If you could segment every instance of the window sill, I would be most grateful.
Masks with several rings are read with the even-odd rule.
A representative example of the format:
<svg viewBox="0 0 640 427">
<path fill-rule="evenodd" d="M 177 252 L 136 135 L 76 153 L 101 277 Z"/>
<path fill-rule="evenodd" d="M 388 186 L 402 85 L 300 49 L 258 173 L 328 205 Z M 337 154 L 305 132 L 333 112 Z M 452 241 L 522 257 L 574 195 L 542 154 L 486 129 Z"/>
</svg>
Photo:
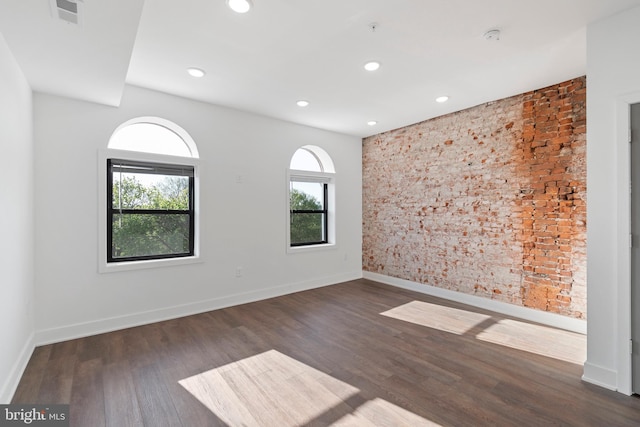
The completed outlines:
<svg viewBox="0 0 640 427">
<path fill-rule="evenodd" d="M 302 253 L 318 251 L 329 250 L 335 250 L 336 248 L 335 243 L 327 243 L 323 244 L 312 245 L 298 246 L 293 247 L 289 246 L 287 248 L 287 253 Z"/>
<path fill-rule="evenodd" d="M 109 263 L 101 262 L 99 266 L 99 273 L 107 273 L 138 270 L 147 269 L 167 267 L 200 263 L 204 262 L 200 256 L 193 256 L 191 257 L 186 257 L 167 259 L 137 261 L 121 262 Z"/>
</svg>

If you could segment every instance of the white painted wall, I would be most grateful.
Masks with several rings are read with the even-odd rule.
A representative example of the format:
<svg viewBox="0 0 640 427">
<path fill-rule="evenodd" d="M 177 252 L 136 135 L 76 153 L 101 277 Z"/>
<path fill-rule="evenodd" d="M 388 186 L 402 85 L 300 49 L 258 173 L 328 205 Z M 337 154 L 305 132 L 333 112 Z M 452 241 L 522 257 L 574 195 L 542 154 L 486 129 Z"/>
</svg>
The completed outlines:
<svg viewBox="0 0 640 427">
<path fill-rule="evenodd" d="M 33 203 L 34 192 L 33 181 L 32 93 L 31 89 L 10 51 L 4 39 L 0 33 L 0 183 L 0 259 L 0 270 L 2 278 L 0 282 L 0 364 L 0 405 L 9 402 L 33 348 L 34 318 L 33 308 L 34 302 L 34 226 Z"/>
<path fill-rule="evenodd" d="M 630 330 L 629 239 L 629 205 L 628 102 L 640 102 L 640 8 L 636 8 L 595 23 L 588 27 L 587 54 L 587 193 L 588 236 L 587 241 L 588 349 L 583 378 L 587 381 L 630 394 L 630 363 L 629 348 Z"/>
<path fill-rule="evenodd" d="M 361 277 L 361 139 L 319 130 L 172 96 L 128 85 L 120 108 L 115 108 L 38 93 L 34 97 L 35 138 L 36 228 L 37 343 L 41 344 L 215 308 Z M 157 116 L 174 122 L 191 134 L 198 146 L 201 162 L 201 251 L 205 262 L 196 264 L 103 274 L 98 274 L 98 187 L 97 164 L 98 150 L 106 148 L 111 133 L 123 122 L 138 116 Z M 332 156 L 336 169 L 337 248 L 305 253 L 286 254 L 286 170 L 292 155 L 298 147 L 308 144 L 320 146 Z M 235 277 L 237 267 L 243 267 L 243 278 Z M 242 183 L 235 182 L 240 174 Z"/>
</svg>

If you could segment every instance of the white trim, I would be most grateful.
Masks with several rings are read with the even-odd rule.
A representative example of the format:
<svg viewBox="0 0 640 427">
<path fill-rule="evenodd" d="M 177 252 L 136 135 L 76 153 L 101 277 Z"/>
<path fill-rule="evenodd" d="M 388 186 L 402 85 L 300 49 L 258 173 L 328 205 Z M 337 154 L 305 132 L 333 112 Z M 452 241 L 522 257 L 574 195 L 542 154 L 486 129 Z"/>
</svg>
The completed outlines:
<svg viewBox="0 0 640 427">
<path fill-rule="evenodd" d="M 44 345 L 113 331 L 201 313 L 237 305 L 244 304 L 293 293 L 331 285 L 361 278 L 361 271 L 337 274 L 306 281 L 277 286 L 269 288 L 191 303 L 168 307 L 156 310 L 136 313 L 128 315 L 102 319 L 93 321 L 36 331 L 35 340 L 37 345 Z"/>
<path fill-rule="evenodd" d="M 469 305 L 475 307 L 488 310 L 529 321 L 582 334 L 586 334 L 586 330 L 587 326 L 586 321 L 560 315 L 553 313 L 545 312 L 485 298 L 436 287 L 407 280 L 392 277 L 370 272 L 363 272 L 363 277 L 367 279 L 441 298 Z"/>
<path fill-rule="evenodd" d="M 584 365 L 584 373 L 581 380 L 610 390 L 617 391 L 615 386 L 617 374 L 616 371 L 611 370 L 603 367 L 591 364 L 587 362 Z"/>
<path fill-rule="evenodd" d="M 99 273 L 108 273 L 146 269 L 168 267 L 200 263 L 204 262 L 201 257 L 195 256 L 189 257 L 182 257 L 166 259 L 148 260 L 125 262 L 107 263 L 105 262 L 99 263 Z M 107 258 L 100 258 L 103 260 Z"/>
<path fill-rule="evenodd" d="M 628 395 L 632 395 L 632 356 L 628 350 L 632 335 L 631 282 L 631 251 L 629 245 L 629 237 L 631 230 L 631 199 L 629 191 L 629 185 L 631 177 L 631 165 L 629 137 L 630 121 L 630 108 L 632 104 L 640 103 L 640 91 L 618 97 L 616 104 L 616 133 L 615 148 L 616 152 L 617 223 L 616 248 L 617 270 L 616 334 L 617 374 L 613 382 L 617 391 Z"/>
<path fill-rule="evenodd" d="M 330 155 L 322 148 L 318 146 L 314 145 L 305 145 L 298 148 L 291 157 L 292 158 L 298 150 L 302 149 L 307 151 L 314 155 L 319 162 L 323 172 L 330 173 L 335 173 L 335 167 L 332 159 Z"/>
<path fill-rule="evenodd" d="M 200 160 L 196 158 L 169 156 L 149 153 L 110 149 L 98 150 L 97 162 L 98 180 L 97 194 L 98 198 L 98 252 L 97 269 L 99 273 L 106 273 L 172 266 L 204 262 L 200 249 L 200 219 L 201 215 L 199 198 L 199 170 Z M 106 166 L 107 158 L 117 158 L 162 163 L 189 165 L 194 167 L 194 209 L 195 213 L 194 224 L 194 257 L 173 258 L 162 260 L 142 261 L 115 263 L 107 263 L 107 242 L 106 211 L 107 207 L 106 180 L 107 171 Z"/>
<path fill-rule="evenodd" d="M 316 172 L 287 169 L 286 174 L 286 196 L 285 200 L 286 206 L 286 253 L 302 253 L 336 248 L 336 193 L 336 174 L 331 172 Z M 328 230 L 327 239 L 329 243 L 323 244 L 291 247 L 291 234 L 290 225 L 291 221 L 290 212 L 290 186 L 291 180 L 305 182 L 316 182 L 328 184 L 328 212 L 327 216 Z"/>
<path fill-rule="evenodd" d="M 297 246 L 287 246 L 287 253 L 293 254 L 296 253 L 303 253 L 315 251 L 333 250 L 337 250 L 337 245 L 331 243 L 311 245 Z"/>
<path fill-rule="evenodd" d="M 35 348 L 35 337 L 34 333 L 31 333 L 13 366 L 8 377 L 0 386 L 0 404 L 9 404 L 13 397 L 28 363 Z"/>
<path fill-rule="evenodd" d="M 327 183 L 331 182 L 335 175 L 334 173 L 320 172 L 289 169 L 289 179 L 299 182 L 310 182 Z"/>
</svg>

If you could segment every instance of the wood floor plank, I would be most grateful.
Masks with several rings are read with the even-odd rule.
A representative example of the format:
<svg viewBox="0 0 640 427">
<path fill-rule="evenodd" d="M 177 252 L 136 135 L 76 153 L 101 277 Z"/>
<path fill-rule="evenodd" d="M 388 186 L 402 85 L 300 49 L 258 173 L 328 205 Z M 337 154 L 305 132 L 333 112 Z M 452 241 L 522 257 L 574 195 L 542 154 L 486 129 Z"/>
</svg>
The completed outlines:
<svg viewBox="0 0 640 427">
<path fill-rule="evenodd" d="M 135 387 L 135 391 L 144 426 L 170 427 L 181 426 L 182 424 L 174 406 L 168 390 L 165 384 L 161 370 L 156 365 L 149 365 L 138 368 L 134 368 L 132 372 Z"/>
<path fill-rule="evenodd" d="M 126 361 L 119 363 L 113 363 L 105 365 L 103 369 L 103 390 L 105 410 L 105 423 L 107 427 L 134 427 L 142 425 L 142 416 L 139 407 L 130 366 Z"/>
<path fill-rule="evenodd" d="M 52 345 L 47 345 L 35 348 L 11 402 L 16 404 L 20 403 L 29 404 L 38 402 L 38 394 L 49 358 L 51 353 Z"/>
<path fill-rule="evenodd" d="M 97 358 L 82 362 L 78 362 L 75 368 L 72 391 L 70 401 L 70 424 L 76 426 L 85 426 L 100 427 L 105 426 L 105 409 L 103 385 L 103 365 L 101 359 Z"/>
<path fill-rule="evenodd" d="M 132 328 L 125 330 L 122 339 L 124 346 L 124 356 L 130 365 L 132 369 L 152 365 L 155 361 L 156 357 L 155 356 L 156 349 L 152 348 L 149 344 L 147 337 L 155 327 L 153 324 L 144 326 Z"/>
<path fill-rule="evenodd" d="M 68 404 L 70 401 L 74 375 L 75 365 L 77 360 L 75 354 L 63 357 L 59 356 L 54 358 L 50 357 L 45 369 L 38 393 L 37 397 L 37 401 L 31 403 L 46 404 Z M 55 351 L 57 344 L 53 348 Z"/>
<path fill-rule="evenodd" d="M 362 279 L 197 315 L 41 347 L 35 350 L 12 400 L 28 403 L 70 403 L 76 425 L 137 426 L 323 426 L 438 425 L 443 427 L 464 426 L 640 426 L 640 400 L 581 382 L 584 336 L 542 326 Z"/>
<path fill-rule="evenodd" d="M 231 384 L 227 382 L 220 371 L 214 369 L 203 373 L 196 377 L 182 380 L 181 385 L 203 404 L 215 414 L 220 414 L 223 422 L 231 426 L 235 425 L 258 426 L 258 422 L 236 394 Z"/>
</svg>

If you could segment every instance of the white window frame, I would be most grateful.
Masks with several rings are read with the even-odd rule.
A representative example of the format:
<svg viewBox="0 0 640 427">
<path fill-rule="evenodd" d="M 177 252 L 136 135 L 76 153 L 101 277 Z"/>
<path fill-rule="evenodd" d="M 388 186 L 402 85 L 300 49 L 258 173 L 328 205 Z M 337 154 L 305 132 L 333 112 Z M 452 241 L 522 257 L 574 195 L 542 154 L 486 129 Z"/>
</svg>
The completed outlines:
<svg viewBox="0 0 640 427">
<path fill-rule="evenodd" d="M 199 175 L 199 159 L 190 157 L 182 157 L 124 150 L 106 149 L 98 151 L 98 212 L 99 216 L 98 255 L 98 273 L 105 273 L 181 265 L 203 262 L 200 250 L 200 242 Z M 112 158 L 170 164 L 194 166 L 194 256 L 151 260 L 143 260 L 112 263 L 107 263 L 107 160 Z"/>
<path fill-rule="evenodd" d="M 335 192 L 336 182 L 335 173 L 327 172 L 316 172 L 292 169 L 288 169 L 286 176 L 286 213 L 286 253 L 301 253 L 319 250 L 336 249 L 336 225 Z M 290 200 L 290 184 L 292 180 L 297 181 L 328 183 L 327 208 L 327 243 L 297 246 L 291 246 L 291 229 L 290 224 L 291 218 L 290 209 L 291 211 Z"/>
</svg>

